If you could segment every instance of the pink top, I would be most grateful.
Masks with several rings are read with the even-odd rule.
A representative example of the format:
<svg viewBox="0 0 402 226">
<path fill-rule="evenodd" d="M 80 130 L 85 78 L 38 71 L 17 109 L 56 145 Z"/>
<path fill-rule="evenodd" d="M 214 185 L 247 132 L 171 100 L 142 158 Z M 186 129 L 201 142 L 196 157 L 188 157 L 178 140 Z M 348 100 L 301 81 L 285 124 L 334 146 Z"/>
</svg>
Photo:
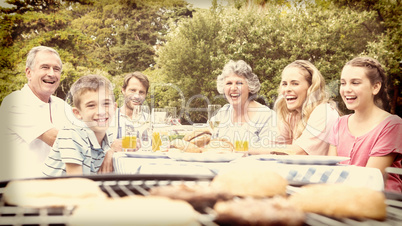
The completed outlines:
<svg viewBox="0 0 402 226">
<path fill-rule="evenodd" d="M 307 126 L 302 133 L 301 136 L 293 140 L 290 128 L 283 126 L 279 126 L 280 134 L 280 139 L 283 143 L 288 144 L 295 144 L 302 148 L 307 154 L 312 155 L 327 155 L 329 147 L 329 143 L 327 143 L 327 140 L 332 127 L 339 117 L 338 112 L 327 103 L 324 103 L 319 105 L 314 109 L 309 118 L 307 122 Z M 290 127 L 294 128 L 295 126 L 301 118 L 300 115 L 294 116 L 296 115 L 292 114 L 287 118 Z"/>
<path fill-rule="evenodd" d="M 384 156 L 392 153 L 396 153 L 398 154 L 391 166 L 394 167 L 401 168 L 402 150 L 401 133 L 402 135 L 402 119 L 396 115 L 392 115 L 386 118 L 373 129 L 364 135 L 357 137 L 351 135 L 348 126 L 348 120 L 351 115 L 347 115 L 340 118 L 338 122 L 334 126 L 328 141 L 333 145 L 337 147 L 337 152 L 339 156 L 345 156 L 351 159 L 340 163 L 361 166 L 366 166 L 368 160 L 371 156 L 375 157 Z M 400 176 L 396 174 L 389 174 L 386 182 L 385 189 L 400 192 L 402 191 L 402 180 Z"/>
</svg>

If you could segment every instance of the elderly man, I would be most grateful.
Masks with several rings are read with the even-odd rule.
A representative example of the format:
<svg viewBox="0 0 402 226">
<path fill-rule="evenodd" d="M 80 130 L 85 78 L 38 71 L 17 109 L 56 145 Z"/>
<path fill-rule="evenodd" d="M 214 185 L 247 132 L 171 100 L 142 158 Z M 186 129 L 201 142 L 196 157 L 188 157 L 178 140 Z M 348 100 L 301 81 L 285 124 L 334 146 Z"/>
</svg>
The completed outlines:
<svg viewBox="0 0 402 226">
<path fill-rule="evenodd" d="M 21 90 L 15 91 L 7 96 L 3 101 L 0 107 L 0 125 L 2 132 L 1 136 L 3 148 L 0 153 L 1 169 L 0 179 L 9 179 L 35 177 L 42 176 L 41 172 L 41 168 L 56 138 L 58 131 L 64 126 L 70 123 L 69 116 L 71 113 L 71 108 L 66 102 L 59 98 L 51 95 L 56 91 L 60 83 L 62 68 L 62 62 L 57 51 L 52 48 L 43 46 L 38 46 L 31 49 L 27 56 L 25 73 L 28 81 Z"/>
</svg>

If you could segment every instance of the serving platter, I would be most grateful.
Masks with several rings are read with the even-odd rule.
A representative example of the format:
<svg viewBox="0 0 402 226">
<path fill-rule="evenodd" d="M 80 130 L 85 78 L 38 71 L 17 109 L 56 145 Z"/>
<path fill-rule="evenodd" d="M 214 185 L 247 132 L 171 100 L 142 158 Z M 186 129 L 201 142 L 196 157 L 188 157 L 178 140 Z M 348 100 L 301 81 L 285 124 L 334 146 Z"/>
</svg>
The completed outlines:
<svg viewBox="0 0 402 226">
<path fill-rule="evenodd" d="M 167 153 L 161 152 L 144 151 L 138 150 L 140 151 L 132 152 L 124 152 L 124 153 L 127 157 L 142 158 L 170 158 L 165 154 Z"/>
<path fill-rule="evenodd" d="M 276 161 L 280 163 L 293 164 L 301 164 L 322 165 L 334 165 L 339 163 L 340 162 L 350 159 L 349 157 L 339 156 L 329 156 L 307 155 L 258 155 L 257 154 L 256 159 L 264 161 Z"/>
<path fill-rule="evenodd" d="M 227 153 L 223 154 L 219 153 L 207 153 L 209 152 L 201 153 L 169 153 L 168 151 L 167 156 L 170 158 L 178 161 L 182 161 L 203 162 L 229 162 L 242 157 L 245 154 L 241 153 Z"/>
</svg>

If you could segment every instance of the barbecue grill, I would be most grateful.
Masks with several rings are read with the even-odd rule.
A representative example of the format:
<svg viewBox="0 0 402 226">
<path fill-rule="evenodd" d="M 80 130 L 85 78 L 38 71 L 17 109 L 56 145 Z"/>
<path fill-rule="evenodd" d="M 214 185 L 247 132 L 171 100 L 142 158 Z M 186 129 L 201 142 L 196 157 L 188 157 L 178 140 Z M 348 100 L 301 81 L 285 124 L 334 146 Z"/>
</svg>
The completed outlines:
<svg viewBox="0 0 402 226">
<path fill-rule="evenodd" d="M 210 176 L 169 175 L 111 175 L 94 175 L 84 176 L 97 182 L 102 190 L 112 198 L 116 198 L 133 195 L 148 195 L 148 190 L 155 186 L 183 184 L 189 185 L 198 184 L 207 185 L 214 177 Z M 44 225 L 54 226 L 67 225 L 68 219 L 72 213 L 73 207 L 57 208 L 27 208 L 7 205 L 4 201 L 3 196 L 4 189 L 8 182 L 7 180 L 0 183 L 0 225 L 35 225 L 46 226 Z M 385 192 L 387 207 L 387 219 L 384 221 L 379 221 L 368 219 L 361 220 L 346 218 L 333 218 L 317 214 L 307 213 L 306 218 L 305 225 L 332 225 L 336 226 L 347 225 L 393 225 L 402 225 L 402 194 L 391 193 Z M 208 214 L 202 214 L 200 220 L 202 225 L 215 225 L 212 216 Z M 289 186 L 289 193 L 294 192 L 297 188 Z"/>
</svg>

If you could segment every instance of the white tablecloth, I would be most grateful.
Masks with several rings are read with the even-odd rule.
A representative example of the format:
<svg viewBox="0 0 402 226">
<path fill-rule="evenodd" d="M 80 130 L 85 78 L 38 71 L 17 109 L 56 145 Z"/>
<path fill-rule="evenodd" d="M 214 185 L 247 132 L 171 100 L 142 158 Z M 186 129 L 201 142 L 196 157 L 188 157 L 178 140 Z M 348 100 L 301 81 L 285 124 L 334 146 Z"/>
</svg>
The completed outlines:
<svg viewBox="0 0 402 226">
<path fill-rule="evenodd" d="M 178 161 L 167 158 L 139 158 L 129 157 L 124 153 L 114 153 L 114 165 L 115 173 L 122 174 L 173 174 L 196 175 L 215 175 L 222 170 L 230 170 L 231 167 L 239 168 L 240 167 L 254 167 L 267 168 L 276 172 L 291 182 L 296 183 L 343 183 L 355 186 L 363 186 L 382 191 L 384 188 L 383 178 L 380 170 L 373 168 L 344 165 L 308 165 L 286 164 L 278 163 L 274 161 L 261 161 L 254 158 L 252 156 L 240 158 L 231 162 L 196 162 Z"/>
<path fill-rule="evenodd" d="M 225 162 L 195 162 L 177 161 L 172 159 L 166 158 L 140 158 L 128 157 L 123 153 L 115 153 L 113 158 L 114 164 L 114 169 L 115 173 L 122 174 L 172 174 L 205 175 L 216 175 L 220 170 L 229 164 Z"/>
</svg>

